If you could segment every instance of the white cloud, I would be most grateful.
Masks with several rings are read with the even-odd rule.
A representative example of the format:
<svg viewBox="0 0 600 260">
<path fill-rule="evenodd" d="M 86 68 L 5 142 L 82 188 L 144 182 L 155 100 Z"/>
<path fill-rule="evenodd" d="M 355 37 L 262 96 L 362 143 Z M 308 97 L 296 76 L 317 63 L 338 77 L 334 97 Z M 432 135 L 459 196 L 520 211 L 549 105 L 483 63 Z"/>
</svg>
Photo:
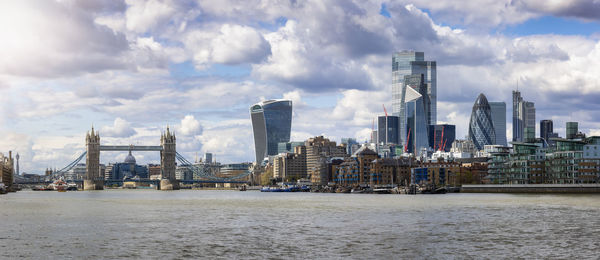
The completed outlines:
<svg viewBox="0 0 600 260">
<path fill-rule="evenodd" d="M 181 121 L 180 125 L 177 126 L 178 133 L 185 136 L 194 136 L 202 133 L 202 128 L 199 121 L 195 119 L 193 115 L 186 115 Z"/>
<path fill-rule="evenodd" d="M 145 1 L 141 0 L 126 0 L 128 6 L 126 13 L 126 25 L 127 29 L 139 33 L 144 33 L 150 30 L 154 27 L 169 20 L 169 19 L 176 11 L 171 2 L 154 0 Z"/>
<path fill-rule="evenodd" d="M 77 74 L 85 72 L 96 72 L 108 69 L 126 69 L 125 61 L 118 55 L 128 50 L 128 42 L 123 34 L 116 34 L 109 28 L 94 23 L 94 18 L 88 10 L 53 1 L 1 1 L 0 6 L 0 34 L 3 39 L 0 43 L 0 74 L 42 77 L 52 77 Z"/>
<path fill-rule="evenodd" d="M 136 132 L 133 128 L 130 123 L 125 120 L 121 118 L 117 117 L 117 119 L 116 117 L 112 126 L 106 126 L 102 127 L 101 131 L 103 136 L 114 137 L 125 138 L 130 137 L 136 134 Z"/>
<path fill-rule="evenodd" d="M 465 135 L 473 101 L 481 91 L 491 100 L 507 102 L 510 117 L 510 94 L 518 79 L 525 99 L 536 102 L 538 119 L 552 118 L 557 126 L 563 126 L 565 121 L 581 121 L 581 130 L 600 130 L 599 120 L 600 45 L 597 36 L 551 35 L 512 36 L 502 34 L 503 26 L 519 24 L 531 18 L 550 14 L 592 20 L 597 4 L 587 1 L 480 1 L 457 4 L 443 1 L 256 1 L 209 0 L 201 1 L 79 1 L 0 2 L 0 9 L 0 97 L 2 113 L 0 131 L 26 133 L 5 146 L 31 151 L 23 162 L 32 168 L 65 165 L 83 150 L 82 129 L 72 126 L 74 118 L 88 124 L 95 119 L 109 131 L 101 130 L 104 142 L 115 144 L 157 144 L 162 126 L 176 124 L 179 150 L 191 159 L 196 152 L 215 152 L 223 162 L 253 160 L 253 143 L 248 107 L 259 100 L 283 97 L 294 101 L 293 138 L 297 141 L 320 134 L 334 138 L 355 137 L 363 141 L 369 137 L 373 117 L 383 114 L 382 103 L 391 111 L 391 52 L 406 49 L 424 51 L 427 60 L 437 60 L 439 121 L 457 125 L 457 138 Z M 390 18 L 379 15 L 382 2 L 386 4 Z M 106 154 L 102 160 L 116 160 L 120 154 Z M 144 160 L 156 160 L 157 154 L 143 154 Z"/>
<path fill-rule="evenodd" d="M 247 63 L 259 63 L 271 54 L 271 46 L 257 30 L 251 27 L 233 24 L 224 24 L 220 26 L 213 25 L 200 29 L 190 30 L 183 40 L 189 51 L 192 52 L 193 60 L 198 69 L 203 69 L 213 63 L 217 63 L 233 65 Z"/>
</svg>

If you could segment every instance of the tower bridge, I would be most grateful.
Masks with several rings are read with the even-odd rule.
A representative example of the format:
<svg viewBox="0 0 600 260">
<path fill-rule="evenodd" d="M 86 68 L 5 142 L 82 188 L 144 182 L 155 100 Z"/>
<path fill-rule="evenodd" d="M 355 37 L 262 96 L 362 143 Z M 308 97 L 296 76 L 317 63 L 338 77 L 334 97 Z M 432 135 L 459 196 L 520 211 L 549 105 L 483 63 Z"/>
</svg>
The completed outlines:
<svg viewBox="0 0 600 260">
<path fill-rule="evenodd" d="M 160 145 L 156 146 L 124 145 L 100 145 L 100 134 L 92 127 L 91 131 L 86 133 L 86 150 L 76 159 L 63 168 L 53 173 L 56 176 L 68 172 L 78 164 L 85 156 L 86 168 L 86 172 L 83 181 L 83 190 L 102 190 L 105 183 L 104 176 L 100 176 L 100 151 L 156 151 L 160 152 L 161 168 L 161 179 L 156 181 L 141 180 L 145 182 L 159 182 L 161 190 L 168 190 L 179 189 L 179 181 L 175 179 L 176 165 L 176 161 L 179 161 L 179 165 L 187 168 L 191 170 L 195 176 L 199 176 L 200 179 L 189 181 L 181 181 L 184 183 L 244 183 L 243 179 L 251 174 L 249 170 L 239 175 L 227 177 L 218 177 L 207 168 L 198 166 L 193 164 L 180 154 L 176 152 L 176 138 L 174 133 L 172 133 L 168 127 L 165 132 L 161 133 Z"/>
<path fill-rule="evenodd" d="M 83 183 L 84 190 L 102 190 L 104 186 L 104 177 L 100 175 L 100 151 L 159 151 L 161 159 L 161 177 L 160 186 L 162 190 L 171 190 L 178 189 L 178 183 L 175 178 L 176 158 L 176 139 L 175 135 L 171 133 L 168 127 L 165 132 L 161 133 L 160 146 L 136 146 L 132 145 L 126 146 L 122 146 L 100 145 L 100 137 L 98 132 L 92 127 L 91 132 L 86 132 L 86 172 Z"/>
</svg>

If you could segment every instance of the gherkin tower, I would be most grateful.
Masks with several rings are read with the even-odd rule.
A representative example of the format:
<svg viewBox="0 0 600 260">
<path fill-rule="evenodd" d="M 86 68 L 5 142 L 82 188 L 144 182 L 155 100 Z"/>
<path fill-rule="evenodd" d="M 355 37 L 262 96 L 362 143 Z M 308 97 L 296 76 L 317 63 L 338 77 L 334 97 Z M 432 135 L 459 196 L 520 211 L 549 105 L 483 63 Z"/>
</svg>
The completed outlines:
<svg viewBox="0 0 600 260">
<path fill-rule="evenodd" d="M 496 139 L 495 130 L 493 124 L 491 113 L 491 108 L 485 95 L 481 93 L 476 100 L 473 107 L 469 125 L 469 139 L 473 142 L 475 146 L 478 150 L 482 150 L 485 145 L 493 145 Z"/>
</svg>

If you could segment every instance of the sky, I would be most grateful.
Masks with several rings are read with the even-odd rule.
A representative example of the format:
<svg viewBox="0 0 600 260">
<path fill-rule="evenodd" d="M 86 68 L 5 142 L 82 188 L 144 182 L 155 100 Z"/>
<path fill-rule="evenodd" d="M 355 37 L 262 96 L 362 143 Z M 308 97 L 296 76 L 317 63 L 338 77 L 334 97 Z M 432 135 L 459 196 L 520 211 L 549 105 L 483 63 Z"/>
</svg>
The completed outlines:
<svg viewBox="0 0 600 260">
<path fill-rule="evenodd" d="M 465 137 L 472 106 L 480 92 L 490 100 L 507 102 L 507 138 L 512 138 L 512 108 L 511 91 L 518 85 L 525 100 L 535 102 L 536 120 L 553 119 L 555 131 L 564 137 L 565 121 L 579 121 L 581 130 L 589 135 L 600 135 L 600 0 L 582 0 L 375 1 L 281 0 L 149 0 L 100 0 L 96 1 L 56 0 L 0 1 L 0 150 L 6 155 L 9 150 L 20 154 L 20 170 L 31 173 L 41 173 L 47 168 L 63 168 L 85 151 L 85 133 L 93 127 L 100 132 L 101 144 L 124 145 L 159 145 L 161 132 L 168 126 L 177 134 L 177 150 L 190 160 L 209 151 L 222 163 L 254 161 L 254 148 L 249 107 L 260 100 L 287 98 L 293 101 L 292 141 L 301 141 L 318 134 L 339 142 L 342 137 L 353 137 L 362 142 L 369 138 L 373 118 L 384 113 L 382 104 L 391 109 L 391 58 L 393 52 L 404 50 L 424 51 L 426 60 L 437 61 L 438 123 L 456 124 L 458 138 Z M 133 152 L 139 163 L 159 162 L 159 154 L 155 152 Z M 123 161 L 127 153 L 102 152 L 101 163 Z"/>
</svg>

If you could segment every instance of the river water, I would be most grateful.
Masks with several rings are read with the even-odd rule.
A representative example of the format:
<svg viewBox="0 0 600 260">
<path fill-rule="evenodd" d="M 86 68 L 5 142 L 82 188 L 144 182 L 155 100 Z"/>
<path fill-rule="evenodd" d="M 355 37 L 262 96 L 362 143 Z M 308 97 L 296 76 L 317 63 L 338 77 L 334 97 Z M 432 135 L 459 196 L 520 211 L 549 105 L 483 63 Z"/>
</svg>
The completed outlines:
<svg viewBox="0 0 600 260">
<path fill-rule="evenodd" d="M 161 259 L 200 258 L 313 259 L 317 258 L 386 259 L 469 259 L 494 258 L 600 258 L 600 195 L 527 195 L 493 194 L 395 195 L 292 193 L 262 193 L 254 191 L 202 191 L 188 190 L 165 192 L 150 190 L 106 190 L 90 192 L 46 192 L 24 191 L 0 196 L 0 258 L 22 258 L 37 259 L 60 258 L 152 258 Z"/>
</svg>

